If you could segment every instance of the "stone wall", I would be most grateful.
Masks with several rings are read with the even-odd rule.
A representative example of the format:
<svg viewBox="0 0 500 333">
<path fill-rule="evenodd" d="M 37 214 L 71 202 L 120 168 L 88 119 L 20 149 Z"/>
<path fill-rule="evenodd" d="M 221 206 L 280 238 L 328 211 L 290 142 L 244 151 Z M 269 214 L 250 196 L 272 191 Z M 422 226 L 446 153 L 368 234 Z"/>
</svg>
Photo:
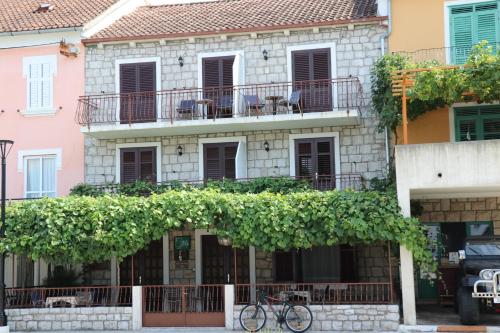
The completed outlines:
<svg viewBox="0 0 500 333">
<path fill-rule="evenodd" d="M 342 174 L 359 173 L 367 179 L 382 175 L 385 163 L 384 138 L 376 132 L 373 122 L 369 127 L 360 128 L 355 126 L 337 127 L 326 127 L 307 129 L 237 132 L 183 136 L 116 139 L 100 140 L 87 136 L 85 140 L 85 182 L 93 184 L 100 184 L 106 182 L 118 182 L 120 178 L 115 176 L 116 156 L 116 145 L 126 143 L 160 142 L 162 167 L 161 172 L 163 181 L 176 180 L 195 180 L 200 179 L 199 166 L 200 153 L 198 147 L 198 139 L 205 138 L 240 136 L 247 136 L 247 174 L 249 178 L 265 176 L 290 176 L 289 134 L 340 132 L 340 168 Z M 269 141 L 270 151 L 266 152 L 263 147 L 265 140 Z M 178 157 L 177 148 L 180 144 L 183 148 L 183 155 Z"/>
<path fill-rule="evenodd" d="M 311 331 L 325 331 L 329 332 L 334 331 L 375 331 L 394 332 L 398 331 L 400 318 L 399 313 L 399 307 L 396 305 L 311 305 L 310 308 L 313 314 L 313 322 Z M 234 308 L 234 330 L 242 330 L 239 321 L 239 316 L 243 306 L 237 304 Z M 265 306 L 267 318 L 266 328 L 270 330 L 276 328 L 276 322 L 272 313 Z"/>
<path fill-rule="evenodd" d="M 73 330 L 132 330 L 132 307 L 83 307 L 81 308 L 43 308 L 21 309 L 10 309 L 6 310 L 8 318 L 8 324 L 11 331 L 55 331 L 62 330 L 66 331 Z"/>
<path fill-rule="evenodd" d="M 163 181 L 172 180 L 199 179 L 199 164 L 198 139 L 208 137 L 247 136 L 247 177 L 274 176 L 289 176 L 289 134 L 329 132 L 338 132 L 340 137 L 340 155 L 341 173 L 360 173 L 367 179 L 381 176 L 385 169 L 385 142 L 384 135 L 376 131 L 377 119 L 370 111 L 370 68 L 380 55 L 380 38 L 385 31 L 384 27 L 377 25 L 361 25 L 350 31 L 347 27 L 329 28 L 322 28 L 319 33 L 314 33 L 310 30 L 294 31 L 287 36 L 280 32 L 264 34 L 259 34 L 256 39 L 249 36 L 229 36 L 225 42 L 219 38 L 198 38 L 194 44 L 186 40 L 176 41 L 167 41 L 165 45 L 161 45 L 157 42 L 137 43 L 132 47 L 128 43 L 104 45 L 102 49 L 91 45 L 86 48 L 86 77 L 85 94 L 115 93 L 115 60 L 146 57 L 160 57 L 161 65 L 162 89 L 198 87 L 198 54 L 202 53 L 240 50 L 244 52 L 245 84 L 277 82 L 287 81 L 287 46 L 322 43 L 335 43 L 337 53 L 331 57 L 336 60 L 337 77 L 352 75 L 359 78 L 363 86 L 365 103 L 359 125 L 315 128 L 220 133 L 208 135 L 173 136 L 104 140 L 100 140 L 87 136 L 85 142 L 85 181 L 89 183 L 117 182 L 115 154 L 116 144 L 140 142 L 161 142 L 162 148 L 161 160 L 162 164 L 161 176 Z M 269 61 L 262 60 L 262 49 L 269 50 Z M 176 61 L 181 54 L 184 59 L 184 66 L 180 67 Z M 266 152 L 262 147 L 266 139 L 270 145 L 270 151 Z M 183 156 L 177 156 L 177 145 L 183 146 Z"/>
<path fill-rule="evenodd" d="M 484 222 L 489 221 L 493 222 L 495 235 L 500 235 L 500 197 L 491 197 L 487 198 L 468 198 L 446 199 L 434 199 L 418 200 L 422 209 L 419 218 L 421 222 L 426 223 L 434 222 L 438 223 L 447 222 L 473 222 L 480 221 Z"/>
<path fill-rule="evenodd" d="M 198 54 L 228 51 L 244 51 L 244 57 L 245 84 L 254 84 L 287 81 L 287 46 L 326 43 L 334 43 L 336 48 L 336 55 L 332 55 L 332 59 L 336 59 L 337 77 L 344 77 L 350 75 L 359 77 L 365 88 L 365 92 L 369 92 L 370 76 L 370 68 L 374 62 L 381 54 L 380 47 L 380 40 L 387 28 L 375 23 L 369 25 L 356 25 L 354 30 L 349 30 L 347 26 L 321 28 L 319 33 L 314 33 L 310 30 L 291 31 L 289 37 L 281 32 L 258 34 L 256 39 L 249 35 L 227 36 L 227 41 L 217 37 L 197 38 L 195 42 L 184 40 L 166 41 L 165 45 L 160 45 L 159 41 L 136 42 L 131 47 L 129 43 L 103 45 L 103 49 L 93 45 L 87 45 L 86 50 L 85 94 L 115 93 L 115 59 L 122 59 L 154 57 L 161 57 L 161 89 L 188 88 L 195 88 L 199 87 L 198 76 Z M 263 59 L 262 52 L 265 48 L 270 53 L 267 61 Z M 177 60 L 179 56 L 183 57 L 184 66 L 180 67 Z"/>
<path fill-rule="evenodd" d="M 170 280 L 170 284 L 185 285 L 192 285 L 196 283 L 195 258 L 195 235 L 194 231 L 190 230 L 185 230 L 183 231 L 172 231 L 168 233 L 169 241 L 169 253 L 168 251 L 170 268 L 169 274 Z M 184 259 L 183 261 L 176 261 L 176 254 L 174 250 L 174 238 L 177 236 L 191 236 L 191 246 L 188 259 Z M 164 253 L 165 256 L 165 250 Z"/>
</svg>

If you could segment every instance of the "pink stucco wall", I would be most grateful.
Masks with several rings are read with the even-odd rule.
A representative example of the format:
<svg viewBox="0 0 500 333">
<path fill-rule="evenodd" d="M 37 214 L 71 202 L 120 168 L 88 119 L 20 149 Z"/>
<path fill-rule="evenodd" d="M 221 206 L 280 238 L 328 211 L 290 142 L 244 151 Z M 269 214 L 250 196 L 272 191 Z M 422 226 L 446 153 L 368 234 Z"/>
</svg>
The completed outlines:
<svg viewBox="0 0 500 333">
<path fill-rule="evenodd" d="M 34 47 L 0 50 L 0 138 L 16 141 L 7 160 L 7 198 L 24 198 L 24 172 L 18 170 L 18 151 L 23 150 L 31 150 L 60 148 L 62 152 L 62 168 L 57 171 L 57 195 L 62 196 L 68 194 L 70 188 L 76 184 L 83 181 L 84 169 L 84 139 L 79 127 L 74 120 L 78 96 L 83 95 L 84 89 L 84 51 L 76 58 L 69 58 L 59 54 L 59 45 Z M 24 116 L 17 110 L 25 110 L 27 105 L 27 82 L 23 74 L 23 57 L 30 56 L 42 56 L 45 55 L 57 55 L 57 71 L 54 77 L 54 107 L 58 110 L 55 115 L 47 116 Z M 80 45 L 80 50 L 85 49 Z"/>
</svg>

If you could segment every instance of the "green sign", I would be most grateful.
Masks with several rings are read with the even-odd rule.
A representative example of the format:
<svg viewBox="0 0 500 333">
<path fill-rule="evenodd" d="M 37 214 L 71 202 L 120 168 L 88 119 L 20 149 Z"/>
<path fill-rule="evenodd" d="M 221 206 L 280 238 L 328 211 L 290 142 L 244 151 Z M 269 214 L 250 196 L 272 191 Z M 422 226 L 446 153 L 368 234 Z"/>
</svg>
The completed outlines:
<svg viewBox="0 0 500 333">
<path fill-rule="evenodd" d="M 189 236 L 176 236 L 174 240 L 174 248 L 176 252 L 179 251 L 189 251 L 190 249 L 191 241 L 191 237 Z"/>
</svg>

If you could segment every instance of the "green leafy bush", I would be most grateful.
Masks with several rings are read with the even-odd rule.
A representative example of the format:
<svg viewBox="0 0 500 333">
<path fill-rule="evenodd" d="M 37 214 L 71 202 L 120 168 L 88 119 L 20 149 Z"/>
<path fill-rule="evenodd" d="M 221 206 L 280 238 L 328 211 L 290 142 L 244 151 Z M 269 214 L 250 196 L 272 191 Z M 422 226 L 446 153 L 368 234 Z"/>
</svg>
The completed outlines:
<svg viewBox="0 0 500 333">
<path fill-rule="evenodd" d="M 218 236 L 230 238 L 235 246 L 240 247 L 252 245 L 265 251 L 274 251 L 278 249 L 309 248 L 315 245 L 352 244 L 368 244 L 378 241 L 390 241 L 403 244 L 413 251 L 417 263 L 427 268 L 433 265 L 430 253 L 427 249 L 427 239 L 418 219 L 402 218 L 396 198 L 374 191 L 355 192 L 351 191 L 304 191 L 285 194 L 266 192 L 258 193 L 224 193 L 217 189 L 193 189 L 189 191 L 171 190 L 145 197 L 114 196 L 104 195 L 99 197 L 75 196 L 28 201 L 12 204 L 7 210 L 6 237 L 0 244 L 3 251 L 27 255 L 34 259 L 42 257 L 53 262 L 98 262 L 110 259 L 113 255 L 121 259 L 140 250 L 153 240 L 159 239 L 167 232 L 188 227 L 195 229 L 212 229 Z"/>
<path fill-rule="evenodd" d="M 235 180 L 231 179 L 219 180 L 208 180 L 207 182 L 191 183 L 185 183 L 178 181 L 174 181 L 158 184 L 142 181 L 126 184 L 105 184 L 101 186 L 82 184 L 77 185 L 71 189 L 70 194 L 72 195 L 97 197 L 106 194 L 111 194 L 131 196 L 146 196 L 156 192 L 157 194 L 172 190 L 178 190 L 189 191 L 204 188 L 217 189 L 223 192 L 232 193 L 259 193 L 267 191 L 273 193 L 288 193 L 311 190 L 313 189 L 307 180 L 300 180 L 288 177 L 262 177 L 249 180 Z"/>
</svg>

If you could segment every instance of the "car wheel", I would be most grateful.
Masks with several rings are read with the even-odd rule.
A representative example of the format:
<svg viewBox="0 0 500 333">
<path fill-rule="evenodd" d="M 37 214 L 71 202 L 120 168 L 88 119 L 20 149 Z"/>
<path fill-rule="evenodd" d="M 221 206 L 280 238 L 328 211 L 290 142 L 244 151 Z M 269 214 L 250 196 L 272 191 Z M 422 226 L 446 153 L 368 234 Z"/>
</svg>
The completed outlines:
<svg viewBox="0 0 500 333">
<path fill-rule="evenodd" d="M 480 308 L 479 299 L 472 297 L 472 289 L 461 287 L 458 292 L 458 303 L 460 319 L 462 324 L 467 325 L 474 325 L 478 324 L 480 316 Z"/>
</svg>

